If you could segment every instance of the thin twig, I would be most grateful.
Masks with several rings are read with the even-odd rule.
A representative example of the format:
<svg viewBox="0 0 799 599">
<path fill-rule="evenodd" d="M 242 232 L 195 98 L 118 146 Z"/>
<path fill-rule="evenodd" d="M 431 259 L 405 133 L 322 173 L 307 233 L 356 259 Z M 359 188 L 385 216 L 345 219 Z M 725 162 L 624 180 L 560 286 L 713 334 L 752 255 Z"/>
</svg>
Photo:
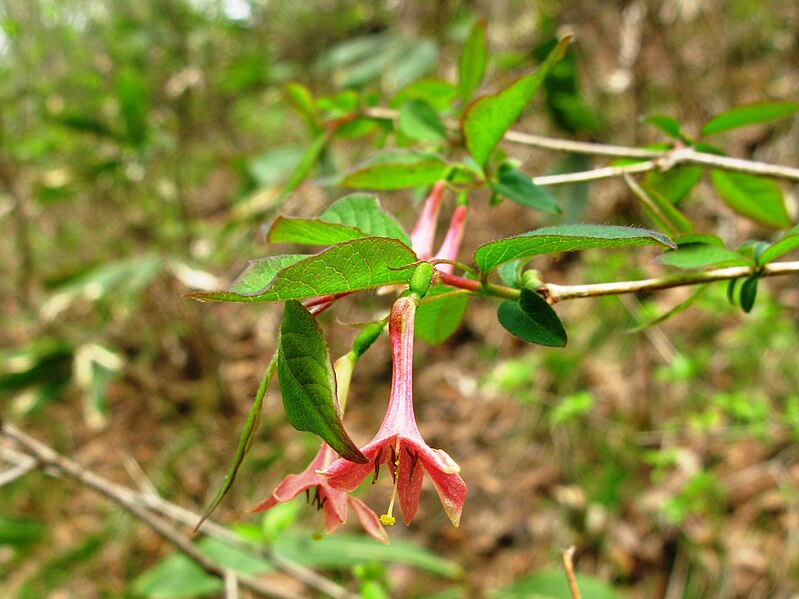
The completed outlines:
<svg viewBox="0 0 799 599">
<path fill-rule="evenodd" d="M 574 570 L 573 559 L 575 547 L 571 546 L 563 551 L 562 552 L 562 560 L 571 593 L 573 599 L 581 599 L 581 597 Z"/>
<path fill-rule="evenodd" d="M 540 290 L 551 304 L 570 299 L 611 295 L 617 295 L 647 291 L 655 291 L 671 288 L 746 277 L 758 272 L 759 276 L 764 277 L 799 273 L 799 261 L 774 263 L 766 265 L 759 269 L 751 266 L 737 266 L 704 271 L 692 271 L 656 278 L 642 280 L 580 285 L 570 285 L 544 284 Z"/>
<path fill-rule="evenodd" d="M 35 459 L 31 458 L 25 462 L 17 463 L 12 467 L 0 473 L 0 488 L 20 478 L 36 468 L 38 464 Z"/>
<path fill-rule="evenodd" d="M 540 185 L 552 185 L 601 179 L 611 177 L 620 176 L 625 173 L 659 170 L 667 170 L 679 164 L 692 164 L 732 171 L 799 181 L 799 169 L 791 167 L 700 152 L 690 147 L 680 147 L 668 150 L 658 150 L 560 139 L 509 130 L 505 133 L 504 138 L 507 142 L 561 152 L 617 158 L 643 159 L 647 162 L 621 167 L 611 167 L 578 173 L 540 177 L 533 180 Z M 389 120 L 397 120 L 398 111 L 384 108 L 370 108 L 365 110 L 365 115 L 374 118 Z M 459 121 L 445 118 L 444 125 L 453 130 L 459 130 L 461 126 Z"/>
<path fill-rule="evenodd" d="M 188 538 L 150 512 L 154 511 L 171 520 L 186 526 L 192 526 L 199 516 L 195 513 L 175 505 L 157 496 L 142 494 L 107 480 L 84 468 L 76 462 L 56 452 L 48 446 L 31 437 L 7 422 L 2 422 L 2 433 L 33 455 L 40 465 L 53 468 L 60 473 L 101 494 L 134 514 L 191 558 L 207 571 L 224 578 L 227 571 L 208 559 L 194 547 Z M 336 599 L 357 599 L 357 595 L 351 593 L 339 585 L 309 570 L 275 554 L 261 550 L 260 554 L 270 560 L 278 567 L 307 585 Z M 301 596 L 277 589 L 249 576 L 236 574 L 240 586 L 263 596 L 285 599 L 296 598 Z M 243 544 L 241 539 L 215 523 L 207 522 L 203 533 L 237 545 Z"/>
<path fill-rule="evenodd" d="M 531 179 L 535 184 L 541 186 L 550 186 L 567 184 L 597 180 L 618 177 L 635 173 L 642 173 L 654 170 L 658 170 L 661 160 L 646 160 L 648 161 L 638 163 L 620 166 L 612 166 L 589 170 L 563 174 L 539 176 Z"/>
</svg>

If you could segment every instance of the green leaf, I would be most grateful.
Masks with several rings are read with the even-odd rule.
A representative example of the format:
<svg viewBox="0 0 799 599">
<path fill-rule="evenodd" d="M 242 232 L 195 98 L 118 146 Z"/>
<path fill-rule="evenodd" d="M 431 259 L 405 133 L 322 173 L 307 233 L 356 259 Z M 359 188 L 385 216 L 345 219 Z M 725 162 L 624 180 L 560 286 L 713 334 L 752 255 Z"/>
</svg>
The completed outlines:
<svg viewBox="0 0 799 599">
<path fill-rule="evenodd" d="M 485 22 L 477 19 L 473 25 L 467 38 L 460 58 L 459 67 L 458 92 L 462 105 L 466 105 L 479 86 L 484 76 L 487 60 L 487 52 Z"/>
<path fill-rule="evenodd" d="M 684 139 L 681 131 L 679 122 L 672 117 L 665 115 L 649 115 L 643 120 L 647 123 L 655 127 L 667 135 L 675 139 L 681 140 Z"/>
<path fill-rule="evenodd" d="M 694 304 L 704 293 L 709 285 L 698 285 L 687 298 L 672 308 L 657 316 L 630 329 L 629 332 L 639 332 L 658 324 L 664 322 L 670 318 L 682 312 Z"/>
<path fill-rule="evenodd" d="M 312 568 L 338 568 L 349 569 L 356 564 L 373 561 L 401 564 L 447 578 L 455 578 L 463 574 L 460 566 L 408 541 L 394 539 L 388 546 L 364 535 L 358 536 L 338 533 L 316 540 L 306 533 L 288 531 L 277 538 L 274 547 L 275 553 L 295 563 Z"/>
<path fill-rule="evenodd" d="M 240 436 L 233 463 L 227 474 L 221 487 L 214 498 L 206 509 L 195 527 L 194 532 L 198 530 L 223 500 L 234 484 L 239 469 L 249 449 L 260 422 L 261 408 L 273 375 L 276 369 L 278 358 L 278 351 L 273 356 L 265 372 L 248 415 L 244 428 Z"/>
<path fill-rule="evenodd" d="M 493 190 L 515 202 L 532 209 L 552 214 L 560 214 L 561 210 L 557 202 L 547 190 L 535 184 L 529 176 L 514 168 L 503 165 L 505 167 L 499 169 L 498 181 L 489 183 Z"/>
<path fill-rule="evenodd" d="M 281 329 L 278 359 L 278 372 L 284 408 L 289 422 L 296 430 L 311 432 L 319 436 L 341 456 L 353 462 L 364 463 L 368 461 L 344 429 L 336 397 L 336 384 L 334 371 L 322 330 L 312 315 L 297 301 L 286 301 Z"/>
<path fill-rule="evenodd" d="M 281 270 L 308 257 L 307 255 L 278 255 L 250 261 L 244 271 L 236 278 L 227 291 L 234 294 L 245 296 L 250 296 L 258 293 L 268 286 Z"/>
<path fill-rule="evenodd" d="M 743 126 L 765 122 L 789 116 L 799 111 L 799 102 L 785 101 L 772 102 L 768 101 L 754 103 L 733 108 L 708 120 L 702 128 L 700 134 L 706 136 L 726 131 Z"/>
<path fill-rule="evenodd" d="M 408 235 L 394 217 L 383 209 L 377 197 L 370 194 L 354 193 L 339 199 L 320 215 L 321 219 L 328 222 L 351 226 L 356 228 L 366 236 L 391 238 L 396 239 L 410 247 L 410 239 Z"/>
<path fill-rule="evenodd" d="M 745 313 L 749 313 L 753 307 L 756 299 L 759 276 L 754 274 L 743 281 L 740 291 L 740 303 L 741 307 Z"/>
<path fill-rule="evenodd" d="M 792 225 L 787 213 L 781 188 L 773 179 L 748 174 L 724 171 L 713 169 L 711 173 L 712 182 L 719 196 L 735 211 L 762 223 L 779 228 L 786 228 Z"/>
<path fill-rule="evenodd" d="M 466 147 L 473 158 L 480 166 L 484 167 L 492 151 L 512 124 L 517 120 L 551 69 L 563 56 L 572 37 L 566 37 L 560 41 L 537 71 L 521 78 L 495 95 L 483 96 L 477 99 L 469 105 L 462 119 L 461 125 Z"/>
<path fill-rule="evenodd" d="M 639 185 L 630 175 L 624 174 L 624 180 L 629 188 L 641 203 L 645 210 L 658 225 L 670 235 L 682 235 L 692 233 L 693 225 L 675 208 L 671 202 L 655 190 L 644 185 Z"/>
<path fill-rule="evenodd" d="M 474 255 L 475 262 L 482 271 L 488 272 L 503 263 L 520 258 L 530 258 L 543 254 L 597 248 L 611 248 L 650 245 L 659 245 L 672 248 L 676 247 L 668 237 L 659 233 L 645 229 L 621 226 L 577 224 L 573 225 L 561 225 L 537 229 L 518 236 L 498 240 L 479 246 Z"/>
<path fill-rule="evenodd" d="M 799 224 L 789 231 L 781 238 L 766 248 L 762 253 L 759 258 L 758 264 L 762 266 L 791 251 L 799 247 Z"/>
<path fill-rule="evenodd" d="M 441 112 L 448 110 L 452 101 L 455 97 L 457 93 L 455 86 L 449 82 L 437 79 L 422 79 L 409 84 L 396 94 L 389 103 L 389 107 L 397 109 L 409 100 L 421 100 L 433 107 L 436 111 Z"/>
<path fill-rule="evenodd" d="M 134 146 L 139 147 L 143 145 L 147 136 L 147 128 L 148 92 L 145 78 L 141 74 L 130 68 L 126 68 L 120 73 L 117 83 L 117 89 L 121 116 L 124 123 L 128 141 Z"/>
<path fill-rule="evenodd" d="M 313 98 L 309 89 L 301 84 L 292 82 L 285 85 L 283 89 L 284 96 L 291 107 L 295 112 L 308 126 L 311 131 L 316 131 L 320 125 Z"/>
<path fill-rule="evenodd" d="M 174 553 L 161 561 L 155 566 L 139 575 L 132 584 L 131 590 L 134 595 L 151 599 L 184 599 L 200 597 L 218 596 L 223 590 L 223 583 L 221 579 L 208 573 L 200 566 L 190 558 L 180 553 Z"/>
<path fill-rule="evenodd" d="M 653 262 L 659 264 L 684 269 L 694 269 L 725 266 L 746 265 L 751 263 L 736 252 L 712 245 L 696 244 L 687 244 L 679 246 L 676 250 L 667 252 L 658 256 Z"/>
<path fill-rule="evenodd" d="M 536 293 L 523 288 L 518 302 L 514 301 L 503 301 L 498 308 L 498 318 L 503 327 L 515 336 L 525 341 L 551 347 L 562 347 L 566 345 L 567 335 L 559 318 L 548 302 Z"/>
<path fill-rule="evenodd" d="M 415 335 L 432 345 L 438 345 L 444 341 L 457 330 L 464 316 L 471 297 L 470 293 L 458 291 L 452 292 L 450 288 L 441 284 L 430 289 L 427 295 L 417 309 L 415 319 Z"/>
<path fill-rule="evenodd" d="M 376 196 L 367 194 L 351 194 L 335 202 L 316 219 L 293 218 L 280 216 L 272 223 L 266 235 L 267 241 L 275 243 L 299 243 L 321 245 L 331 245 L 342 242 L 369 237 L 384 237 L 397 239 L 410 247 L 410 239 L 401 226 L 392 216 L 383 210 Z"/>
<path fill-rule="evenodd" d="M 19 546 L 23 546 L 40 540 L 44 535 L 47 530 L 43 523 L 33 519 L 27 518 L 11 517 L 0 515 L 0 546 L 6 545 Z"/>
<path fill-rule="evenodd" d="M 281 198 L 286 196 L 296 189 L 308 176 L 329 140 L 329 133 L 326 131 L 321 131 L 314 139 L 292 172 L 285 184 L 281 192 Z"/>
<path fill-rule="evenodd" d="M 541 570 L 517 580 L 507 588 L 495 591 L 489 595 L 490 599 L 568 599 L 573 596 L 565 573 L 559 570 Z M 622 599 L 622 595 L 615 590 L 612 586 L 596 578 L 580 574 L 576 574 L 577 585 L 581 592 L 581 596 L 587 599 Z"/>
<path fill-rule="evenodd" d="M 326 222 L 319 219 L 309 219 L 278 216 L 269 227 L 266 238 L 269 243 L 295 243 L 315 245 L 332 245 L 342 242 L 363 238 L 368 236 L 356 228 L 344 225 Z"/>
<path fill-rule="evenodd" d="M 266 269 L 266 276 L 259 278 L 247 268 L 247 290 L 237 286 L 226 291 L 192 293 L 186 296 L 203 301 L 261 302 L 311 298 L 330 294 L 348 293 L 381 286 L 407 283 L 413 271 L 405 267 L 417 261 L 416 255 L 410 248 L 397 240 L 380 238 L 366 238 L 338 244 L 318 254 L 308 257 L 282 269 L 275 275 L 272 269 Z"/>
<path fill-rule="evenodd" d="M 664 172 L 655 171 L 651 171 L 647 173 L 644 180 L 647 186 L 655 190 L 671 202 L 676 203 L 684 199 L 702 178 L 703 168 L 696 166 L 676 166 Z"/>
<path fill-rule="evenodd" d="M 409 138 L 421 141 L 439 142 L 447 140 L 447 133 L 436 111 L 426 102 L 414 99 L 404 103 L 400 109 L 397 124 L 400 131 Z"/>
<path fill-rule="evenodd" d="M 345 176 L 341 182 L 341 186 L 358 189 L 391 190 L 430 185 L 441 179 L 445 178 L 450 168 L 444 161 L 430 161 L 411 163 L 379 163 L 351 172 Z"/>
</svg>

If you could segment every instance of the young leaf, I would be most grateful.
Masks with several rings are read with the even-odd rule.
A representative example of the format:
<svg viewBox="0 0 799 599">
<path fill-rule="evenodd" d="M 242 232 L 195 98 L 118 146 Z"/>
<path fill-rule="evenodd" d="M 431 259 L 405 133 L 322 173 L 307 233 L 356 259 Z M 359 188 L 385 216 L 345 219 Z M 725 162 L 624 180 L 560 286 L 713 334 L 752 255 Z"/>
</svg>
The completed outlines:
<svg viewBox="0 0 799 599">
<path fill-rule="evenodd" d="M 474 261 L 482 271 L 489 272 L 502 263 L 521 258 L 527 259 L 543 254 L 597 248 L 610 248 L 649 245 L 659 245 L 675 249 L 675 244 L 665 235 L 645 229 L 621 226 L 576 224 L 574 225 L 561 225 L 537 229 L 518 236 L 498 240 L 479 246 L 474 255 Z"/>
<path fill-rule="evenodd" d="M 329 133 L 325 131 L 318 133 L 288 178 L 281 193 L 281 197 L 285 197 L 297 188 L 309 174 L 317 161 L 323 150 L 329 140 Z"/>
<path fill-rule="evenodd" d="M 685 198 L 698 183 L 702 179 L 703 170 L 701 167 L 690 165 L 676 166 L 664 172 L 655 171 L 651 171 L 646 174 L 644 181 L 647 186 L 658 192 L 672 203 L 675 204 Z"/>
<path fill-rule="evenodd" d="M 673 204 L 655 190 L 638 184 L 630 175 L 624 174 L 624 180 L 628 187 L 639 200 L 644 208 L 655 221 L 670 235 L 681 235 L 690 234 L 693 230 L 692 224 L 675 208 Z"/>
<path fill-rule="evenodd" d="M 696 243 L 681 245 L 675 250 L 661 254 L 652 262 L 682 269 L 693 269 L 724 266 L 745 265 L 752 263 L 736 252 L 720 247 Z"/>
<path fill-rule="evenodd" d="M 532 209 L 552 214 L 560 214 L 561 210 L 557 202 L 546 189 L 535 184 L 529 176 L 514 168 L 507 167 L 499 169 L 498 181 L 490 183 L 492 190 L 510 199 L 515 202 Z"/>
<path fill-rule="evenodd" d="M 422 141 L 437 142 L 446 141 L 447 133 L 436 112 L 430 105 L 421 100 L 409 100 L 400 107 L 397 125 L 401 132 L 412 139 Z"/>
<path fill-rule="evenodd" d="M 709 285 L 698 285 L 687 298 L 670 309 L 660 315 L 629 329 L 631 333 L 639 332 L 658 324 L 662 323 L 674 316 L 684 311 L 695 303 L 704 293 Z"/>
<path fill-rule="evenodd" d="M 278 353 L 276 352 L 273 356 L 265 372 L 246 421 L 245 426 L 240 436 L 233 463 L 225 478 L 223 484 L 195 527 L 193 532 L 196 532 L 218 506 L 233 486 L 240 466 L 249 450 L 260 421 L 261 408 L 277 365 Z"/>
<path fill-rule="evenodd" d="M 457 94 L 455 86 L 449 82 L 437 79 L 423 79 L 414 82 L 405 87 L 396 94 L 389 102 L 389 107 L 397 109 L 410 99 L 422 100 L 439 112 L 443 112 L 449 109 L 450 104 Z"/>
<path fill-rule="evenodd" d="M 762 266 L 791 251 L 799 247 L 799 224 L 790 230 L 781 238 L 766 248 L 759 257 L 758 264 Z"/>
<path fill-rule="evenodd" d="M 320 126 L 319 119 L 310 90 L 302 84 L 292 82 L 285 85 L 283 89 L 284 96 L 291 107 L 295 112 L 308 126 L 311 131 L 317 131 Z"/>
<path fill-rule="evenodd" d="M 410 247 L 410 238 L 393 216 L 383 210 L 376 196 L 356 193 L 344 197 L 335 202 L 316 219 L 278 217 L 270 227 L 266 237 L 268 242 L 298 243 L 328 245 L 351 240 L 369 237 L 384 237 L 397 239 Z"/>
<path fill-rule="evenodd" d="M 700 134 L 706 136 L 726 131 L 743 126 L 765 122 L 789 116 L 799 110 L 799 102 L 786 101 L 772 102 L 767 101 L 754 103 L 733 108 L 710 119 L 702 128 Z"/>
<path fill-rule="evenodd" d="M 426 342 L 432 345 L 438 345 L 444 341 L 457 330 L 463 318 L 471 298 L 470 293 L 457 291 L 452 293 L 449 287 L 443 286 L 436 286 L 429 290 L 427 295 L 417 309 L 415 317 L 415 334 Z"/>
<path fill-rule="evenodd" d="M 481 20 L 477 20 L 472 27 L 465 43 L 459 62 L 458 92 L 462 105 L 466 105 L 481 83 L 485 70 L 487 59 L 487 52 L 485 22 Z"/>
<path fill-rule="evenodd" d="M 743 281 L 740 291 L 740 303 L 741 307 L 745 313 L 749 313 L 752 309 L 756 299 L 759 275 L 754 274 Z"/>
<path fill-rule="evenodd" d="M 667 135 L 675 139 L 681 140 L 685 139 L 681 131 L 679 122 L 672 117 L 665 115 L 649 115 L 643 120 L 648 124 L 652 125 Z"/>
<path fill-rule="evenodd" d="M 444 161 L 427 161 L 411 163 L 378 163 L 347 174 L 341 182 L 341 186 L 358 189 L 391 190 L 412 187 L 430 185 L 445 177 L 450 168 Z"/>
<path fill-rule="evenodd" d="M 312 432 L 320 437 L 341 456 L 353 462 L 366 463 L 366 459 L 344 429 L 336 397 L 336 384 L 334 371 L 322 330 L 312 315 L 297 301 L 286 301 L 281 328 L 277 366 L 284 408 L 289 422 L 296 430 Z"/>
<path fill-rule="evenodd" d="M 410 248 L 397 240 L 381 238 L 365 238 L 338 244 L 318 254 L 306 257 L 284 268 L 275 274 L 273 269 L 265 269 L 263 277 L 249 268 L 236 281 L 246 279 L 247 285 L 236 284 L 226 291 L 192 293 L 187 296 L 203 301 L 259 302 L 309 298 L 330 294 L 347 293 L 381 286 L 407 283 L 414 270 L 405 267 L 417 261 L 416 255 Z"/>
<path fill-rule="evenodd" d="M 791 224 L 785 205 L 782 191 L 778 184 L 771 179 L 753 175 L 713 169 L 711 173 L 713 185 L 720 197 L 736 212 L 765 224 L 779 228 L 788 228 Z"/>
<path fill-rule="evenodd" d="M 525 341 L 551 347 L 562 347 L 566 345 L 567 335 L 559 318 L 547 301 L 533 291 L 523 288 L 518 301 L 503 301 L 498 308 L 498 318 L 503 327 L 515 336 Z"/>
<path fill-rule="evenodd" d="M 537 71 L 521 78 L 495 95 L 483 96 L 471 103 L 464 114 L 461 125 L 466 147 L 473 158 L 480 166 L 484 167 L 492 151 L 512 124 L 517 120 L 551 69 L 563 56 L 572 37 L 566 37 L 560 41 Z"/>
</svg>

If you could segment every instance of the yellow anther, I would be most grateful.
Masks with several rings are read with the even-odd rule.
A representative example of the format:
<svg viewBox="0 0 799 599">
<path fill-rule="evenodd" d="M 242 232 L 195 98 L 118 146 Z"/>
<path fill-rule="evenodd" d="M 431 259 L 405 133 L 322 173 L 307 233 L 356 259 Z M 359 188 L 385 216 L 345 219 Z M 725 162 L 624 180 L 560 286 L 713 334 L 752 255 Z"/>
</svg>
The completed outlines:
<svg viewBox="0 0 799 599">
<path fill-rule="evenodd" d="M 388 514 L 384 514 L 379 517 L 382 524 L 386 526 L 392 526 L 395 524 L 396 520 L 394 517 Z"/>
</svg>

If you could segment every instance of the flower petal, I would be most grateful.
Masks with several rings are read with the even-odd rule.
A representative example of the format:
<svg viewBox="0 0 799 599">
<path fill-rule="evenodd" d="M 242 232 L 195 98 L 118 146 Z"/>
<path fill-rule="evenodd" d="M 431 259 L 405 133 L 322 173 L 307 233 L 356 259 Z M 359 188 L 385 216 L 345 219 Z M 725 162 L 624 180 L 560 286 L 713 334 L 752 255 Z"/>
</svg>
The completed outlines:
<svg viewBox="0 0 799 599">
<path fill-rule="evenodd" d="M 369 460 L 366 464 L 358 464 L 342 458 L 336 460 L 319 474 L 327 479 L 331 487 L 349 492 L 357 488 L 366 477 L 375 471 L 375 461 L 379 461 L 378 466 L 386 460 L 389 451 L 387 446 L 393 441 L 394 436 L 376 438 L 361 449 L 362 454 Z"/>
<path fill-rule="evenodd" d="M 407 444 L 403 438 L 401 441 L 399 467 L 397 487 L 402 514 L 406 525 L 410 524 L 417 511 L 421 491 L 423 476 L 423 469 L 419 461 L 419 453 L 415 450 L 414 445 Z"/>
<path fill-rule="evenodd" d="M 420 457 L 423 466 L 435 487 L 443 508 L 454 526 L 458 528 L 466 495 L 466 485 L 458 473 L 460 468 L 444 450 L 433 450 L 431 453 L 439 454 L 435 460 L 429 459 L 431 454 L 427 452 Z"/>
<path fill-rule="evenodd" d="M 359 521 L 366 532 L 375 539 L 385 544 L 389 544 L 389 538 L 377 515 L 364 503 L 357 498 L 349 496 L 349 503 L 359 520 Z"/>
</svg>

